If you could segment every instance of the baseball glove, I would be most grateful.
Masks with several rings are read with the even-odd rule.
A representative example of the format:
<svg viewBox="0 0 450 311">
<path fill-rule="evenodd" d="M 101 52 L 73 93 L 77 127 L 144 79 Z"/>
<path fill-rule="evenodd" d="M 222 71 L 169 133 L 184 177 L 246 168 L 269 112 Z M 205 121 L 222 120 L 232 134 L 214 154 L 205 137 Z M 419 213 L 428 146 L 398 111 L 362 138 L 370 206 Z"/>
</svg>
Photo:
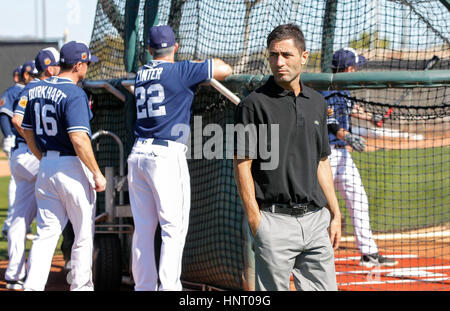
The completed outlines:
<svg viewBox="0 0 450 311">
<path fill-rule="evenodd" d="M 366 143 L 365 139 L 359 136 L 349 133 L 344 138 L 344 139 L 348 144 L 352 146 L 353 149 L 359 152 L 361 152 L 365 149 Z"/>
</svg>

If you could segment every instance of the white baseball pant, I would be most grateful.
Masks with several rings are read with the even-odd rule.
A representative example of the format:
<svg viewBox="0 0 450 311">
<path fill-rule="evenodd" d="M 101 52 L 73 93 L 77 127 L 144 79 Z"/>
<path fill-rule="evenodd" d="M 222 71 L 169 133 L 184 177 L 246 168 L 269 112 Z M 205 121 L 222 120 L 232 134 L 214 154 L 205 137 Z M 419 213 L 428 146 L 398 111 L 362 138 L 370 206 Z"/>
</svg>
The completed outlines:
<svg viewBox="0 0 450 311">
<path fill-rule="evenodd" d="M 353 226 L 357 246 L 362 254 L 369 254 L 378 253 L 378 249 L 373 237 L 370 224 L 368 199 L 357 168 L 352 159 L 350 152 L 345 148 L 336 148 L 335 145 L 330 145 L 331 149 L 331 154 L 329 158 L 334 180 L 335 186 L 343 198 L 350 214 Z"/>
<path fill-rule="evenodd" d="M 39 167 L 39 161 L 29 150 L 26 144 L 20 143 L 17 149 L 12 152 L 11 163 L 12 172 L 16 185 L 16 199 L 13 204 L 11 222 L 8 232 L 8 249 L 9 261 L 5 275 L 5 279 L 11 281 L 17 281 L 25 278 L 25 253 L 26 233 L 36 214 L 37 206 L 35 196 L 35 185 L 36 177 Z"/>
<path fill-rule="evenodd" d="M 7 215 L 4 221 L 2 229 L 3 232 L 7 232 L 11 224 L 12 218 L 14 199 L 15 199 L 16 187 L 15 181 L 12 173 L 11 162 L 11 160 L 9 160 L 9 165 L 11 173 L 11 175 L 8 187 L 8 208 Z"/>
<path fill-rule="evenodd" d="M 93 243 L 95 216 L 95 204 L 96 196 L 92 175 L 77 156 L 59 156 L 58 152 L 48 151 L 41 161 L 36 183 L 36 196 L 38 207 L 36 219 L 37 223 L 37 237 L 33 242 L 29 258 L 28 275 L 24 284 L 24 290 L 44 291 L 48 277 L 54 252 L 61 233 L 69 219 L 72 223 L 75 236 L 71 254 L 71 290 L 93 290 L 92 273 Z"/>
<path fill-rule="evenodd" d="M 167 146 L 154 144 L 153 139 L 138 139 L 135 144 L 128 159 L 128 177 L 130 200 L 133 216 L 135 229 L 133 237 L 132 254 L 132 270 L 135 283 L 135 291 L 145 290 L 149 291 L 160 290 L 182 290 L 182 285 L 180 280 L 183 250 L 188 229 L 190 204 L 190 182 L 186 156 L 187 147 L 183 144 L 166 140 Z M 159 222 L 161 229 L 162 243 L 159 261 L 159 272 L 156 268 L 154 245 L 155 232 Z M 160 283 L 158 288 L 158 275 Z"/>
</svg>

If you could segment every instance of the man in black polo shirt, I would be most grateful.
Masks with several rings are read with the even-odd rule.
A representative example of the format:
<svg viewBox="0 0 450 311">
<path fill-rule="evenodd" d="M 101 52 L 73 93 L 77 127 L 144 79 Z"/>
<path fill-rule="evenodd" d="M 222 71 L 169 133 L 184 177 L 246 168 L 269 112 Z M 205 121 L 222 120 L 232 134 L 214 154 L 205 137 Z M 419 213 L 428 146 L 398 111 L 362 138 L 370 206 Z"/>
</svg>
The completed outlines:
<svg viewBox="0 0 450 311">
<path fill-rule="evenodd" d="M 339 246 L 341 216 L 334 188 L 331 169 L 328 158 L 330 151 L 327 128 L 327 106 L 322 96 L 301 83 L 300 76 L 308 56 L 302 31 L 295 24 L 277 26 L 267 38 L 269 61 L 273 74 L 263 86 L 253 92 L 240 103 L 236 111 L 235 122 L 236 129 L 243 125 L 247 130 L 247 138 L 238 134 L 235 149 L 234 173 L 237 186 L 254 240 L 255 258 L 256 290 L 289 290 L 291 271 L 294 276 L 294 284 L 298 290 L 337 290 L 334 262 L 334 252 Z M 261 151 L 270 149 L 272 158 L 263 157 Z M 268 163 L 274 161 L 274 156 L 278 165 L 274 167 Z"/>
</svg>

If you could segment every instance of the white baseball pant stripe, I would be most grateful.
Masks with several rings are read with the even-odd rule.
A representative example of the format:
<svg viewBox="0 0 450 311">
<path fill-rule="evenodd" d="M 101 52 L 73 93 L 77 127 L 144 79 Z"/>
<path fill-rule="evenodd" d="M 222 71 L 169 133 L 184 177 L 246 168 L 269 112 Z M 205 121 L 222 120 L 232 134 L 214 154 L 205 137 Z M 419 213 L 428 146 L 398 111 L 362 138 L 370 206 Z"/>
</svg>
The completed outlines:
<svg viewBox="0 0 450 311">
<path fill-rule="evenodd" d="M 133 216 L 135 229 L 133 237 L 132 254 L 132 270 L 135 283 L 135 290 L 146 290 L 150 291 L 159 290 L 182 290 L 180 278 L 181 272 L 183 249 L 188 228 L 190 204 L 190 187 L 189 172 L 185 154 L 188 148 L 182 144 L 168 141 L 168 146 L 155 145 L 151 143 L 152 139 L 141 139 L 136 142 L 128 159 L 128 177 L 130 200 Z M 162 242 L 159 263 L 159 272 L 156 268 L 154 245 L 155 232 L 159 222 L 161 228 Z M 160 283 L 158 287 L 158 276 Z"/>
<path fill-rule="evenodd" d="M 9 261 L 5 275 L 5 279 L 11 281 L 17 281 L 25 278 L 25 247 L 27 230 L 36 215 L 37 206 L 35 196 L 35 186 L 36 176 L 39 166 L 39 160 L 32 154 L 29 151 L 26 144 L 20 144 L 17 149 L 12 152 L 11 162 L 12 173 L 14 177 L 16 188 L 16 194 L 17 200 L 14 201 L 12 208 L 11 223 L 8 232 L 8 249 Z"/>
<path fill-rule="evenodd" d="M 362 254 L 369 254 L 378 253 L 378 249 L 373 237 L 370 224 L 368 199 L 357 168 L 352 159 L 350 152 L 345 148 L 340 149 L 331 144 L 331 154 L 329 158 L 334 180 L 335 186 L 343 198 L 352 220 L 356 242 L 358 248 Z"/>
<path fill-rule="evenodd" d="M 36 184 L 36 195 L 38 210 L 36 218 L 37 224 L 37 237 L 33 242 L 29 258 L 28 275 L 23 289 L 40 291 L 44 290 L 48 277 L 54 252 L 60 236 L 68 220 L 72 223 L 75 236 L 71 254 L 71 290 L 82 290 L 89 291 L 93 290 L 92 273 L 93 243 L 95 216 L 95 204 L 96 194 L 94 190 L 92 175 L 77 156 L 59 156 L 59 153 L 50 151 L 42 158 Z"/>
</svg>

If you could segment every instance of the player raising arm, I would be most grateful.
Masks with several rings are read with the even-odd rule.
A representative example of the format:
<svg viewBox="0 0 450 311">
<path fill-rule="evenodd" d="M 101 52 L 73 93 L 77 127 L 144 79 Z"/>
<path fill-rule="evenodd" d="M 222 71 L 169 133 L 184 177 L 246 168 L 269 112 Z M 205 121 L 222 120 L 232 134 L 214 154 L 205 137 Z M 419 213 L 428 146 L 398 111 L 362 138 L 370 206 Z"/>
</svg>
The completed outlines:
<svg viewBox="0 0 450 311">
<path fill-rule="evenodd" d="M 68 220 L 72 223 L 75 237 L 71 255 L 72 277 L 71 290 L 93 290 L 92 269 L 93 243 L 96 191 L 103 191 L 107 183 L 99 168 L 94 156 L 90 139 L 91 131 L 89 122 L 92 117 L 87 96 L 76 84 L 85 77 L 89 64 L 98 61 L 97 57 L 91 55 L 87 46 L 83 43 L 72 41 L 62 47 L 60 53 L 61 71 L 59 75 L 39 82 L 28 92 L 28 101 L 22 125 L 28 146 L 41 162 L 36 183 L 36 191 L 38 207 L 37 217 L 37 238 L 33 242 L 30 254 L 28 273 L 24 286 L 24 290 L 44 290 L 50 268 L 52 257 L 61 232 Z"/>
<path fill-rule="evenodd" d="M 188 225 L 190 205 L 190 186 L 189 173 L 186 159 L 187 143 L 190 125 L 191 109 L 195 89 L 199 83 L 212 78 L 222 80 L 231 73 L 231 67 L 218 59 L 210 59 L 198 62 L 187 61 L 175 62 L 174 58 L 178 48 L 173 31 L 168 25 L 153 26 L 149 32 L 149 40 L 148 44 L 153 60 L 138 70 L 135 83 L 135 91 L 137 114 L 135 129 L 136 142 L 128 159 L 128 177 L 130 200 L 135 226 L 132 250 L 132 270 L 135 283 L 135 290 L 182 290 L 180 279 L 182 256 Z M 159 272 L 156 268 L 154 249 L 154 237 L 159 222 L 161 229 L 162 246 L 159 261 Z M 160 282 L 158 287 L 158 277 Z"/>
</svg>

